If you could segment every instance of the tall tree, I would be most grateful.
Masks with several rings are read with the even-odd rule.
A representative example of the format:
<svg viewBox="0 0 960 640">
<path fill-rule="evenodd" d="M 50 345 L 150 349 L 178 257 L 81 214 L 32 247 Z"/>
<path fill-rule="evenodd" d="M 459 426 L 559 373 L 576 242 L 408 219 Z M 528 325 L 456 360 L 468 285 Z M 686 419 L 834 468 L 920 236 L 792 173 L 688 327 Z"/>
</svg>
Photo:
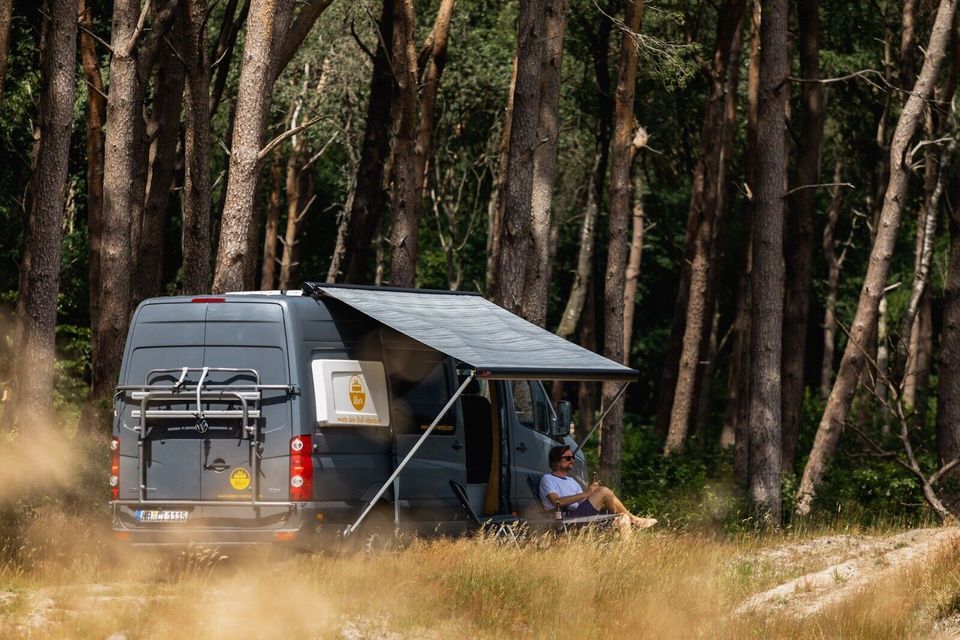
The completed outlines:
<svg viewBox="0 0 960 640">
<path fill-rule="evenodd" d="M 837 294 L 840 272 L 846 257 L 846 246 L 838 253 L 839 243 L 835 237 L 844 190 L 839 186 L 843 175 L 843 160 L 838 158 L 835 164 L 831 200 L 827 212 L 827 218 L 822 237 L 822 248 L 827 271 L 824 296 L 823 345 L 823 353 L 821 365 L 820 393 L 825 398 L 829 395 L 832 384 L 835 344 L 837 324 L 836 316 Z"/>
<path fill-rule="evenodd" d="M 793 468 L 802 407 L 807 325 L 809 308 L 813 238 L 813 216 L 820 173 L 820 151 L 825 119 L 823 91 L 819 78 L 819 0 L 802 0 L 798 5 L 799 36 L 798 40 L 801 76 L 801 113 L 802 129 L 798 137 L 796 168 L 788 204 L 789 213 L 785 238 L 786 287 L 784 301 L 782 384 L 782 432 L 783 467 L 786 471 Z"/>
<path fill-rule="evenodd" d="M 415 29 L 415 12 L 413 0 L 394 0 L 393 7 L 395 22 L 393 33 L 392 53 L 395 87 L 394 103 L 392 108 L 395 134 L 391 198 L 392 220 L 390 236 L 391 255 L 390 282 L 393 286 L 410 287 L 414 285 L 417 240 L 419 227 L 419 196 L 421 192 L 417 172 L 418 153 L 417 144 L 417 117 L 419 106 L 418 77 L 418 65 Z"/>
<path fill-rule="evenodd" d="M 13 4 L 12 0 L 0 0 L 0 103 L 2 103 L 3 95 L 3 86 L 5 78 L 9 51 L 9 42 L 11 30 Z"/>
<path fill-rule="evenodd" d="M 501 249 L 505 200 L 504 185 L 506 181 L 508 165 L 514 101 L 518 68 L 516 54 L 513 59 L 511 78 L 508 89 L 506 105 L 503 114 L 497 168 L 493 181 L 492 190 L 488 205 L 488 221 L 486 251 L 485 290 L 490 297 L 495 293 L 497 285 L 497 272 Z"/>
<path fill-rule="evenodd" d="M 534 152 L 537 145 L 537 130 L 540 96 L 540 78 L 544 48 L 543 29 L 546 0 L 521 0 L 518 22 L 517 75 L 515 84 L 506 179 L 503 189 L 505 193 L 503 228 L 497 271 L 497 283 L 494 300 L 508 310 L 522 316 L 528 311 L 524 307 L 524 291 L 528 260 L 534 252 L 530 209 L 533 186 Z"/>
<path fill-rule="evenodd" d="M 630 173 L 633 157 L 631 150 L 637 127 L 634 112 L 634 99 L 637 80 L 638 54 L 637 37 L 639 33 L 643 11 L 643 0 L 627 0 L 619 61 L 613 132 L 610 155 L 611 160 L 608 229 L 608 250 L 603 299 L 604 315 L 604 354 L 611 360 L 623 363 L 625 358 L 623 340 L 625 273 L 628 255 L 627 227 L 631 212 L 631 178 Z M 620 401 L 611 407 L 620 384 L 606 381 L 602 387 L 602 403 L 609 411 L 601 432 L 599 470 L 604 483 L 615 488 L 619 487 L 623 429 L 623 405 Z"/>
<path fill-rule="evenodd" d="M 86 130 L 86 142 L 87 230 L 89 257 L 88 274 L 90 327 L 99 326 L 100 278 L 100 250 L 103 208 L 104 154 L 104 127 L 106 119 L 107 101 L 93 34 L 94 24 L 92 6 L 85 0 L 79 0 L 77 9 L 81 28 L 79 38 L 79 50 L 83 74 L 87 89 L 87 107 L 85 116 Z M 100 358 L 93 342 L 91 360 Z"/>
<path fill-rule="evenodd" d="M 765 0 L 762 4 L 757 162 L 757 183 L 753 229 L 753 259 L 751 279 L 751 342 L 748 485 L 750 497 L 761 513 L 775 526 L 779 526 L 781 491 L 780 481 L 781 463 L 781 352 L 784 283 L 783 244 L 784 197 L 787 181 L 786 125 L 787 79 L 789 68 L 787 49 L 788 10 L 786 0 Z"/>
<path fill-rule="evenodd" d="M 210 88 L 211 80 L 209 58 L 205 45 L 207 10 L 207 0 L 186 0 L 185 20 L 187 29 L 184 39 L 186 44 L 185 71 L 183 158 L 184 156 L 184 182 L 182 194 L 182 261 L 181 292 L 185 294 L 197 294 L 209 290 L 211 269 L 211 190 L 210 167 L 210 127 L 211 111 Z M 228 23 L 232 16 L 232 9 L 223 19 Z M 230 63 L 222 63 L 226 68 Z"/>
<path fill-rule="evenodd" d="M 563 47 L 566 24 L 566 0 L 547 0 L 545 6 L 546 14 L 544 18 L 544 39 L 537 132 L 537 142 L 533 155 L 533 175 L 531 209 L 532 254 L 528 259 L 526 272 L 523 305 L 528 320 L 540 326 L 545 325 L 550 281 L 550 245 L 549 238 L 552 225 L 552 207 L 554 184 L 556 179 L 560 121 L 559 108 Z"/>
<path fill-rule="evenodd" d="M 277 78 L 305 38 L 313 24 L 332 0 L 314 0 L 301 6 L 294 19 L 294 0 L 252 0 L 248 16 L 228 171 L 228 178 L 213 285 L 214 292 L 250 289 L 253 285 L 257 256 L 258 210 L 255 205 L 260 165 L 270 150 L 263 146 L 273 88 Z"/>
<path fill-rule="evenodd" d="M 909 145 L 916 129 L 924 104 L 932 94 L 950 36 L 957 0 L 940 0 L 922 67 L 913 89 L 900 114 L 890 145 L 890 173 L 868 267 L 847 345 L 810 454 L 798 491 L 795 509 L 800 516 L 809 513 L 816 490 L 837 447 L 851 403 L 857 380 L 865 362 L 864 347 L 877 320 L 879 303 L 885 287 L 907 189 L 909 174 Z"/>
<path fill-rule="evenodd" d="M 74 100 L 77 35 L 76 0 L 50 0 L 48 24 L 42 54 L 43 90 L 40 103 L 38 148 L 30 182 L 27 233 L 23 250 L 16 310 L 17 324 L 15 343 L 20 351 L 14 376 L 16 405 L 18 410 L 21 434 L 40 432 L 50 424 L 51 398 L 54 380 L 54 348 L 60 276 L 61 237 Z"/>
<path fill-rule="evenodd" d="M 162 5 L 153 13 L 149 4 L 141 8 L 139 0 L 114 0 L 111 36 L 111 59 L 104 160 L 104 203 L 100 258 L 99 322 L 92 326 L 93 351 L 98 355 L 92 366 L 92 393 L 94 397 L 107 397 L 116 383 L 133 300 L 133 265 L 134 221 L 141 221 L 145 189 L 147 157 L 147 133 L 143 113 L 147 84 L 161 44 L 178 3 L 174 0 Z M 145 29 L 150 12 L 154 15 L 150 29 Z"/>
<path fill-rule="evenodd" d="M 441 0 L 432 31 L 426 40 L 420 58 L 425 60 L 422 65 L 418 61 L 412 0 L 398 0 L 394 8 L 402 17 L 394 31 L 394 70 L 397 90 L 395 112 L 397 135 L 394 150 L 393 218 L 390 241 L 391 249 L 391 285 L 414 287 L 420 212 L 427 169 L 432 152 L 436 113 L 436 103 L 440 79 L 446 62 L 447 44 L 455 0 Z M 423 66 L 422 88 L 418 87 L 419 66 Z"/>
<path fill-rule="evenodd" d="M 956 207 L 949 207 L 949 233 L 950 237 L 949 256 L 946 276 L 940 352 L 938 360 L 938 372 L 936 430 L 936 440 L 938 459 L 944 464 L 960 456 L 960 210 Z"/>
<path fill-rule="evenodd" d="M 252 0 L 248 17 L 234 123 L 225 200 L 213 285 L 213 292 L 250 289 L 244 279 L 250 268 L 249 262 L 256 260 L 256 254 L 249 251 L 251 235 L 256 233 L 256 209 L 255 200 L 264 134 L 268 123 L 269 108 L 276 76 L 278 72 L 276 56 L 291 21 L 293 6 L 293 0 Z"/>
<path fill-rule="evenodd" d="M 275 288 L 277 259 L 277 247 L 279 243 L 279 230 L 281 199 L 281 190 L 284 180 L 280 150 L 278 146 L 272 154 L 270 178 L 271 188 L 267 206 L 267 215 L 265 225 L 264 251 L 262 260 L 260 290 L 271 290 Z"/>
<path fill-rule="evenodd" d="M 134 302 L 161 294 L 162 288 L 163 238 L 168 216 L 170 195 L 174 182 L 178 159 L 179 126 L 184 93 L 184 70 L 179 51 L 184 49 L 186 31 L 183 27 L 185 12 L 178 11 L 178 22 L 172 30 L 158 56 L 154 81 L 154 96 L 146 123 L 146 131 L 149 138 L 147 160 L 145 167 L 145 193 L 140 224 L 134 224 L 134 271 L 137 275 L 133 282 Z"/>
<path fill-rule="evenodd" d="M 727 138 L 727 130 L 734 125 L 728 118 L 727 108 L 728 66 L 733 50 L 739 48 L 745 2 L 741 0 L 727 0 L 719 12 L 716 41 L 712 62 L 702 62 L 702 71 L 708 82 L 708 96 L 701 133 L 698 157 L 694 172 L 687 237 L 692 242 L 685 251 L 690 257 L 689 266 L 684 269 L 686 278 L 681 278 L 681 288 L 686 288 L 686 295 L 680 294 L 677 298 L 685 298 L 683 332 L 665 449 L 666 453 L 676 452 L 683 444 L 695 409 L 696 383 L 702 357 L 701 350 L 704 335 L 713 316 L 709 303 L 711 274 L 718 267 L 711 261 L 715 237 L 715 224 L 722 213 L 719 208 L 725 200 L 720 193 L 727 188 L 725 177 L 730 162 L 729 149 L 721 141 Z M 665 387 L 662 393 L 670 393 Z"/>
<path fill-rule="evenodd" d="M 384 183 L 385 170 L 390 142 L 390 115 L 393 80 L 389 50 L 393 39 L 394 23 L 393 0 L 383 0 L 381 16 L 376 26 L 377 35 L 366 115 L 364 136 L 361 147 L 360 158 L 338 231 L 336 246 L 327 277 L 327 282 L 333 282 L 342 277 L 344 282 L 354 284 L 364 283 L 372 259 L 373 240 L 387 205 L 387 193 Z"/>
</svg>

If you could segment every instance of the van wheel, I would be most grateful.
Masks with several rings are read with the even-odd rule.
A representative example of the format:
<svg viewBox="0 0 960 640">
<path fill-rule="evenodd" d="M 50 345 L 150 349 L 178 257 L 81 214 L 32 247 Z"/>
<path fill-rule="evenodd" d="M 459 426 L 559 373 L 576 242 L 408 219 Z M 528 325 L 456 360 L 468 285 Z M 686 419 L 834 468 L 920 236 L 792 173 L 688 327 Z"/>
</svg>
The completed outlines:
<svg viewBox="0 0 960 640">
<path fill-rule="evenodd" d="M 392 550 L 398 546 L 394 528 L 393 520 L 381 513 L 369 515 L 361 530 L 361 548 L 364 553 L 369 554 Z"/>
</svg>

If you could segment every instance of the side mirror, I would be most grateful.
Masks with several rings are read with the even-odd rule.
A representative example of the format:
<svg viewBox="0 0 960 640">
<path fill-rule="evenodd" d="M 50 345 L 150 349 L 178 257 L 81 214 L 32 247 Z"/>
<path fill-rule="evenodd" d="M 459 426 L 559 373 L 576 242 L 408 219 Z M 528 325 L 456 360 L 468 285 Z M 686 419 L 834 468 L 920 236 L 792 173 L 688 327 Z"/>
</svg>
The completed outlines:
<svg viewBox="0 0 960 640">
<path fill-rule="evenodd" d="M 570 427 L 572 420 L 572 404 L 568 401 L 559 401 L 556 410 L 557 417 L 554 431 L 554 435 L 561 437 L 569 435 L 570 431 Z"/>
</svg>

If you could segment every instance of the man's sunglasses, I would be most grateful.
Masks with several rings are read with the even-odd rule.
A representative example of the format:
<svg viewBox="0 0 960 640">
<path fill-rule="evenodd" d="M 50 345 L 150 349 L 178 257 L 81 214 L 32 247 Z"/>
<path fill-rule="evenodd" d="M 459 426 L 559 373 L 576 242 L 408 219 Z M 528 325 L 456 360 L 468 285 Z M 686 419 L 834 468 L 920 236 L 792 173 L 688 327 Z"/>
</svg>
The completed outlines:
<svg viewBox="0 0 960 640">
<path fill-rule="evenodd" d="M 560 458 L 561 460 L 570 461 L 574 460 L 574 456 L 572 455 L 569 455 L 565 456 L 561 456 Z"/>
</svg>

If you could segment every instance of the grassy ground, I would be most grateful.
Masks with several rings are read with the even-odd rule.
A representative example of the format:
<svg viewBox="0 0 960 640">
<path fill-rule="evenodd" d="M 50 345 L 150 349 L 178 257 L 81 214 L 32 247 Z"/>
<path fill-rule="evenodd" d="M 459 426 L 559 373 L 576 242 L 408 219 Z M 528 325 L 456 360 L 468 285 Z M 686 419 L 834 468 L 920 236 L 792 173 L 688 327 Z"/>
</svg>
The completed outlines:
<svg viewBox="0 0 960 640">
<path fill-rule="evenodd" d="M 481 538 L 415 542 L 402 550 L 368 555 L 274 554 L 269 557 L 227 558 L 212 550 L 194 550 L 175 556 L 152 556 L 115 549 L 102 525 L 52 509 L 36 513 L 19 549 L 4 549 L 7 559 L 0 567 L 0 636 L 9 637 L 148 638 L 245 638 L 256 637 L 357 638 L 498 638 L 506 635 L 536 638 L 771 638 L 887 638 L 928 637 L 960 615 L 960 544 L 944 544 L 913 562 L 893 567 L 875 546 L 897 532 L 826 536 L 820 532 L 744 536 L 724 539 L 663 531 L 620 537 L 604 535 L 533 539 L 518 546 Z M 752 595 L 831 566 L 850 557 L 859 557 L 865 567 L 876 567 L 876 574 L 853 594 L 831 602 L 813 615 L 798 616 L 788 600 L 807 598 L 802 582 L 796 593 L 757 609 L 736 611 Z M 912 543 L 889 543 L 890 550 Z M 838 586 L 848 577 L 838 572 Z"/>
</svg>

